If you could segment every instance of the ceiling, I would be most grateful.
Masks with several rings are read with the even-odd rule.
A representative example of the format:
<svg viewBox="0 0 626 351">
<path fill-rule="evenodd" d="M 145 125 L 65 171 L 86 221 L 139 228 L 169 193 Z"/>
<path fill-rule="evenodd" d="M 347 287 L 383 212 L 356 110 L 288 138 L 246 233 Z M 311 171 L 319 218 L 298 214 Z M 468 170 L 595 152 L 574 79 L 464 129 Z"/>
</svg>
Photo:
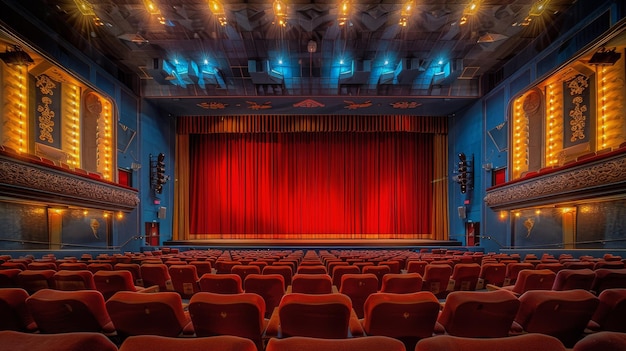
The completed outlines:
<svg viewBox="0 0 626 351">
<path fill-rule="evenodd" d="M 210 12 L 208 0 L 151 0 L 158 9 L 151 14 L 146 5 L 150 0 L 30 0 L 29 0 L 21 3 L 35 16 L 41 19 L 83 51 L 94 47 L 124 72 L 133 76 L 138 94 L 148 99 L 167 99 L 221 97 L 280 96 L 357 96 L 370 97 L 403 96 L 435 98 L 477 98 L 486 92 L 480 78 L 495 73 L 511 58 L 556 22 L 576 0 L 482 0 L 475 11 L 470 8 L 470 0 L 416 0 L 413 11 L 405 16 L 407 25 L 400 25 L 404 0 L 352 0 L 345 24 L 340 24 L 341 15 L 337 1 L 285 0 L 284 26 L 280 26 L 271 0 L 223 1 L 223 14 Z M 89 8 L 81 13 L 76 4 L 81 3 Z"/>
</svg>

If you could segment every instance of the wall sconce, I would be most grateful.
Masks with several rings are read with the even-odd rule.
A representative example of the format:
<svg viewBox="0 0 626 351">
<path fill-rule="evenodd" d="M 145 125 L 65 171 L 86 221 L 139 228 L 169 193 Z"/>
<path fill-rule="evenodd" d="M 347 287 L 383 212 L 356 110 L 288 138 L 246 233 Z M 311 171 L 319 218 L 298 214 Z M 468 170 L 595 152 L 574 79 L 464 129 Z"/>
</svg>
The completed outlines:
<svg viewBox="0 0 626 351">
<path fill-rule="evenodd" d="M 603 47 L 598 50 L 591 58 L 588 62 L 588 64 L 593 65 L 613 65 L 620 59 L 621 55 L 619 52 L 616 52 L 616 48 L 611 49 L 607 49 Z"/>
<path fill-rule="evenodd" d="M 33 64 L 34 60 L 24 51 L 22 49 L 19 45 L 13 45 L 8 47 L 4 53 L 0 53 L 0 57 L 7 65 L 12 66 L 27 66 Z"/>
</svg>

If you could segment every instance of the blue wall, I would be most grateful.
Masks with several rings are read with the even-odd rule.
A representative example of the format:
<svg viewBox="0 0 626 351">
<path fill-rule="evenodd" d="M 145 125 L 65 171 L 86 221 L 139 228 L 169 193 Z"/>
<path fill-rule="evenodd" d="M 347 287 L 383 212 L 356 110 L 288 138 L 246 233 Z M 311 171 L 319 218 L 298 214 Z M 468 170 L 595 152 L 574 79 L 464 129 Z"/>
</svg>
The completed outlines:
<svg viewBox="0 0 626 351">
<path fill-rule="evenodd" d="M 160 243 L 172 239 L 172 220 L 173 214 L 175 139 L 175 121 L 173 117 L 166 113 L 160 111 L 149 103 L 143 102 L 141 108 L 140 119 L 141 129 L 141 159 L 142 167 L 140 172 L 141 178 L 140 184 L 141 194 L 141 217 L 142 233 L 145 234 L 144 222 L 158 222 L 160 229 Z M 151 189 L 150 178 L 150 155 L 155 157 L 160 153 L 165 153 L 165 174 L 171 178 L 164 186 L 161 194 L 157 194 Z M 158 218 L 157 214 L 160 207 L 165 207 L 165 218 Z"/>
</svg>

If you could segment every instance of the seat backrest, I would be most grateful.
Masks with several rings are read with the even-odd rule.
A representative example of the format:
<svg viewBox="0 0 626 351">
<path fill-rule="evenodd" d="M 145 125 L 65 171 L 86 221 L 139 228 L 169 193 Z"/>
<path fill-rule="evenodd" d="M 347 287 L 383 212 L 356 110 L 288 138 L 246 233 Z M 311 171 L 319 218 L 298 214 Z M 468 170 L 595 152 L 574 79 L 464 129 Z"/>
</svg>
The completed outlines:
<svg viewBox="0 0 626 351">
<path fill-rule="evenodd" d="M 206 274 L 201 277 L 198 282 L 199 287 L 200 291 L 207 292 L 219 293 L 224 294 L 237 294 L 243 292 L 241 277 L 239 275 L 230 273 L 226 273 L 222 274 Z"/>
<path fill-rule="evenodd" d="M 247 293 L 255 293 L 262 297 L 265 302 L 265 317 L 269 318 L 273 311 L 279 304 L 285 292 L 283 275 L 277 274 L 268 274 L 264 275 L 260 274 L 249 274 L 246 278 L 243 284 L 244 290 Z"/>
<path fill-rule="evenodd" d="M 331 276 L 334 287 L 335 285 L 339 290 L 341 285 L 342 277 L 345 274 L 357 274 L 361 273 L 360 269 L 358 267 L 351 265 L 343 266 L 345 265 L 334 266 Z"/>
<path fill-rule="evenodd" d="M 25 289 L 18 288 L 2 288 L 0 291 L 0 317 L 0 330 L 29 331 L 33 332 L 36 326 L 32 317 L 28 311 L 25 302 L 29 296 Z"/>
<path fill-rule="evenodd" d="M 173 265 L 169 266 L 169 272 L 174 290 L 180 294 L 184 298 L 189 298 L 199 291 L 199 287 L 198 282 L 199 278 L 197 272 L 196 266 L 191 265 L 187 264 L 182 264 L 178 265 Z"/>
<path fill-rule="evenodd" d="M 27 265 L 27 269 L 32 270 L 47 270 L 51 269 L 53 270 L 57 270 L 57 265 L 53 262 L 32 262 Z"/>
<path fill-rule="evenodd" d="M 592 286 L 593 282 L 595 278 L 595 273 L 590 269 L 561 269 L 557 274 L 551 290 L 568 290 L 577 289 L 590 290 Z"/>
<path fill-rule="evenodd" d="M 458 291 L 452 292 L 448 295 L 442 312 L 439 318 L 439 322 L 445 329 L 448 334 L 457 336 L 482 338 L 503 337 L 508 336 L 510 328 L 518 310 L 520 303 L 516 296 L 512 293 L 506 290 L 484 291 Z"/>
<path fill-rule="evenodd" d="M 607 331 L 622 332 L 626 332 L 626 289 L 620 288 L 613 289 L 607 289 L 598 295 L 599 304 L 591 319 L 599 325 L 600 330 Z"/>
<path fill-rule="evenodd" d="M 556 273 L 557 273 L 561 270 L 566 268 L 565 267 L 562 263 L 557 262 L 553 262 L 551 263 L 540 263 L 534 268 L 537 269 L 547 269 L 551 270 Z"/>
<path fill-rule="evenodd" d="M 229 260 L 217 260 L 214 265 L 216 270 L 217 275 L 218 274 L 230 274 L 231 272 L 232 267 L 236 266 L 237 265 L 241 265 L 241 262 L 237 261 Z"/>
<path fill-rule="evenodd" d="M 3 349 L 15 351 L 48 351 L 53 350 L 76 351 L 82 351 L 86 350 L 93 351 L 117 351 L 118 349 L 116 345 L 104 335 L 100 333 L 90 332 L 72 332 L 57 334 L 42 334 L 26 333 L 6 330 L 8 331 L 0 331 L 0 344 Z"/>
<path fill-rule="evenodd" d="M 103 270 L 95 273 L 94 276 L 94 282 L 97 290 L 101 292 L 105 300 L 107 300 L 114 294 L 119 291 L 136 291 L 136 286 L 134 285 L 132 273 L 129 271 L 124 270 L 114 271 L 109 271 Z"/>
<path fill-rule="evenodd" d="M 520 295 L 528 291 L 533 290 L 551 290 L 555 280 L 556 275 L 553 271 L 545 269 L 547 270 L 523 270 L 519 272 L 517 281 L 516 282 L 512 289 L 512 291 Z"/>
<path fill-rule="evenodd" d="M 326 267 L 321 264 L 310 265 L 302 264 L 296 269 L 296 274 L 326 274 L 328 273 Z"/>
<path fill-rule="evenodd" d="M 284 339 L 271 338 L 268 343 L 265 351 L 319 351 L 321 350 L 328 351 L 405 351 L 404 344 L 396 339 L 382 336 L 370 336 L 347 339 L 325 339 L 296 336 Z"/>
<path fill-rule="evenodd" d="M 423 283 L 422 277 L 419 273 L 415 273 L 397 274 L 390 273 L 382 276 L 382 282 L 380 291 L 390 293 L 402 293 L 400 294 L 412 293 L 421 291 Z"/>
<path fill-rule="evenodd" d="M 55 270 L 22 270 L 17 276 L 18 286 L 26 290 L 30 294 L 42 289 L 46 289 L 53 288 L 54 284 L 53 277 L 56 272 Z"/>
<path fill-rule="evenodd" d="M 401 262 L 397 260 L 383 260 L 378 263 L 378 265 L 385 265 L 390 267 L 390 273 L 401 273 Z"/>
<path fill-rule="evenodd" d="M 592 289 L 596 294 L 600 294 L 601 292 L 607 289 L 620 288 L 626 288 L 626 269 L 611 269 L 601 268 L 594 271 L 595 275 L 594 281 L 592 284 Z"/>
<path fill-rule="evenodd" d="M 626 334 L 621 332 L 605 331 L 602 331 L 590 334 L 575 344 L 572 351 L 597 351 L 620 350 L 626 350 Z"/>
<path fill-rule="evenodd" d="M 231 269 L 231 273 L 236 274 L 240 276 L 242 281 L 245 281 L 246 276 L 250 274 L 260 274 L 262 269 L 258 266 L 254 265 L 247 264 L 249 265 L 237 265 L 232 267 Z"/>
<path fill-rule="evenodd" d="M 105 302 L 101 293 L 95 290 L 66 291 L 49 289 L 42 289 L 31 295 L 26 301 L 26 305 L 41 332 L 46 333 L 87 332 L 110 332 L 114 331 L 109 315 L 105 307 Z"/>
<path fill-rule="evenodd" d="M 432 263 L 426 266 L 423 281 L 422 289 L 433 293 L 439 298 L 445 296 L 447 288 L 448 282 L 452 274 L 453 269 L 450 265 L 446 264 L 434 264 Z"/>
<path fill-rule="evenodd" d="M 333 286 L 331 277 L 327 274 L 295 274 L 292 279 L 292 287 L 291 292 L 295 293 L 318 294 L 327 294 L 333 292 L 332 287 Z"/>
<path fill-rule="evenodd" d="M 262 274 L 279 274 L 283 276 L 285 283 L 285 290 L 292 282 L 293 271 L 291 265 L 284 265 L 280 264 L 278 265 L 273 265 L 267 266 L 262 268 Z"/>
<path fill-rule="evenodd" d="M 212 265 L 210 261 L 201 261 L 193 260 L 195 261 L 190 261 L 189 264 L 195 266 L 196 268 L 197 273 L 198 277 L 200 277 L 204 274 L 211 274 L 212 272 Z"/>
<path fill-rule="evenodd" d="M 528 269 L 529 270 L 534 270 L 535 266 L 531 263 L 517 262 L 507 263 L 507 266 L 504 285 L 514 285 L 518 278 L 520 271 Z"/>
<path fill-rule="evenodd" d="M 114 266 L 114 270 L 125 270 L 130 271 L 133 277 L 134 284 L 138 286 L 144 286 L 143 279 L 142 280 L 140 265 L 135 263 L 116 263 Z"/>
<path fill-rule="evenodd" d="M 264 328 L 265 303 L 261 296 L 253 293 L 231 294 L 217 294 L 205 292 L 196 293 L 190 300 L 189 305 L 189 310 L 196 335 L 200 337 L 218 335 L 231 335 L 243 337 L 253 340 L 258 345 L 260 345 L 262 351 L 262 336 Z"/>
<path fill-rule="evenodd" d="M 14 268 L 10 268 L 8 269 L 0 269 L 0 288 L 13 288 L 18 287 L 18 280 L 17 276 L 22 270 Z"/>
<path fill-rule="evenodd" d="M 505 276 L 506 272 L 506 265 L 501 263 L 483 263 L 481 266 L 481 270 L 479 278 L 483 280 L 483 286 L 490 284 L 501 287 L 504 285 Z"/>
<path fill-rule="evenodd" d="M 281 333 L 283 337 L 292 336 L 305 336 L 321 338 L 334 339 L 346 338 L 348 335 L 350 316 L 352 309 L 352 304 L 350 298 L 343 294 L 338 293 L 328 294 L 308 294 L 293 293 L 284 295 L 279 306 L 278 312 L 280 321 Z"/>
<path fill-rule="evenodd" d="M 581 336 L 597 307 L 599 303 L 598 298 L 588 291 L 582 290 L 547 291 L 530 290 L 519 297 L 520 305 L 515 321 L 528 333 L 541 333 L 557 337 L 567 347 L 571 347 Z"/>
<path fill-rule="evenodd" d="M 106 307 L 118 333 L 123 336 L 140 335 L 157 335 L 175 337 L 180 334 L 190 321 L 183 311 L 182 299 L 179 294 L 172 292 L 167 292 L 145 293 L 121 291 L 113 295 L 106 303 Z"/>
<path fill-rule="evenodd" d="M 78 270 L 82 271 L 83 270 L 87 270 L 87 264 L 83 262 L 63 262 L 65 263 L 61 263 L 58 267 L 58 270 Z"/>
<path fill-rule="evenodd" d="M 358 318 L 362 318 L 364 313 L 363 311 L 363 307 L 366 300 L 370 295 L 378 291 L 378 279 L 374 274 L 368 273 L 360 273 L 352 274 L 348 273 L 342 275 L 341 285 L 338 292 L 349 296 L 352 302 L 352 306 L 358 317 Z"/>
<path fill-rule="evenodd" d="M 145 263 L 140 266 L 140 268 L 144 286 L 151 286 L 155 285 L 159 286 L 159 291 L 174 291 L 173 285 L 171 279 L 169 272 L 168 266 L 162 263 Z"/>
<path fill-rule="evenodd" d="M 110 271 L 113 270 L 113 267 L 111 263 L 91 263 L 87 265 L 87 269 L 93 273 L 95 274 L 97 271 L 104 270 Z"/>
<path fill-rule="evenodd" d="M 458 291 L 472 291 L 476 289 L 476 287 L 480 273 L 481 268 L 479 264 L 475 263 L 460 263 L 455 265 L 453 269 L 453 273 L 451 277 L 455 282 L 453 290 Z"/>
<path fill-rule="evenodd" d="M 144 351 L 167 350 L 204 351 L 212 350 L 233 351 L 258 351 L 253 341 L 245 338 L 229 335 L 225 335 L 197 338 L 174 338 L 151 335 L 130 336 L 120 346 L 119 351 Z"/>
<path fill-rule="evenodd" d="M 540 334 L 524 334 L 524 335 L 495 338 L 474 338 L 460 337 L 448 335 L 440 335 L 420 340 L 415 347 L 415 351 L 503 351 L 501 350 L 514 351 L 545 350 L 556 351 L 565 351 L 566 349 L 560 341 L 552 336 Z"/>
<path fill-rule="evenodd" d="M 379 285 L 378 290 L 382 289 L 382 284 L 384 276 L 391 273 L 391 267 L 387 265 L 373 265 L 371 266 L 367 266 L 363 267 L 362 272 L 363 273 L 368 273 L 375 274 L 377 277 L 379 281 Z"/>
<path fill-rule="evenodd" d="M 83 290 L 95 290 L 96 288 L 93 277 L 93 273 L 88 270 L 60 270 L 55 273 L 53 277 L 55 289 L 60 290 L 70 291 Z"/>
<path fill-rule="evenodd" d="M 422 275 L 423 276 L 425 272 L 425 268 L 428 263 L 427 261 L 423 261 L 411 260 L 407 262 L 407 273 L 418 273 Z"/>
<path fill-rule="evenodd" d="M 438 299 L 430 292 L 423 291 L 419 292 L 398 295 L 391 293 L 379 293 L 371 294 L 366 301 L 364 307 L 364 315 L 363 324 L 364 330 L 367 335 L 379 335 L 400 338 L 417 337 L 419 338 L 432 336 L 435 326 L 440 306 Z"/>
</svg>

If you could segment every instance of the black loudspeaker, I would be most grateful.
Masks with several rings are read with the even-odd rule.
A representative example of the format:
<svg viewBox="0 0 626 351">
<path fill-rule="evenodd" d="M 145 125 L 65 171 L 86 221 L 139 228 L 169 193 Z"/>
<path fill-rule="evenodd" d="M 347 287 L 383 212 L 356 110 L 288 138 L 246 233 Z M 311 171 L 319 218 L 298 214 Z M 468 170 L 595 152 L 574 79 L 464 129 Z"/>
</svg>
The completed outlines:
<svg viewBox="0 0 626 351">
<path fill-rule="evenodd" d="M 157 216 L 159 219 L 165 219 L 166 217 L 166 207 L 159 207 L 158 211 Z"/>
<path fill-rule="evenodd" d="M 456 209 L 458 209 L 458 215 L 460 219 L 465 219 L 466 217 L 466 210 L 465 206 L 460 206 Z"/>
</svg>

